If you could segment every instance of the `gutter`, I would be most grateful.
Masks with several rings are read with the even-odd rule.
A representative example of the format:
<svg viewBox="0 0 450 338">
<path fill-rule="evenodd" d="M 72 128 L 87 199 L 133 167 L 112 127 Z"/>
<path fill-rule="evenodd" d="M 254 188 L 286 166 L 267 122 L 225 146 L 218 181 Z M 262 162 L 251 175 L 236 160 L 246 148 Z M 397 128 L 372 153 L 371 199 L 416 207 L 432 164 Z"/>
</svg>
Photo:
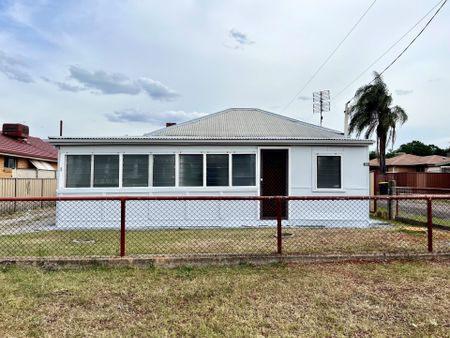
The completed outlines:
<svg viewBox="0 0 450 338">
<path fill-rule="evenodd" d="M 359 146 L 367 146 L 373 144 L 374 142 L 370 140 L 331 139 L 150 139 L 96 139 L 50 139 L 49 142 L 55 146 L 76 145 L 86 146 L 93 145 L 206 145 L 278 145 L 282 146 L 293 145 L 330 145 L 334 146 L 338 145 Z"/>
</svg>

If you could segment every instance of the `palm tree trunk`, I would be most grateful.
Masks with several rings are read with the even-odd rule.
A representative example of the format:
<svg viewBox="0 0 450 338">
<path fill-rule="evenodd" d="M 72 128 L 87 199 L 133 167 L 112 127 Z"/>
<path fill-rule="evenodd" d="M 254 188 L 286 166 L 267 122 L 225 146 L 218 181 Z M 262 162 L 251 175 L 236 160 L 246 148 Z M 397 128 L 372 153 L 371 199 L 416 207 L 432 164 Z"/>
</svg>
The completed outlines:
<svg viewBox="0 0 450 338">
<path fill-rule="evenodd" d="M 380 164 L 380 170 L 382 174 L 385 174 L 386 172 L 386 157 L 385 159 L 386 153 L 386 135 L 381 135 L 379 138 L 379 146 L 380 150 L 379 154 Z"/>
</svg>

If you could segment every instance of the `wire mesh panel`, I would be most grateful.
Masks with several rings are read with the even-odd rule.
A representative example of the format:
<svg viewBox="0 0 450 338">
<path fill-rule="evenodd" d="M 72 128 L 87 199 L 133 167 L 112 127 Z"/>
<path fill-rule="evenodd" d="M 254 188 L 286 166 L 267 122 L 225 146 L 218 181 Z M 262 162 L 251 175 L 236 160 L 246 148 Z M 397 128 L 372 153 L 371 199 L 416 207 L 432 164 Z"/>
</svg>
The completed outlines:
<svg viewBox="0 0 450 338">
<path fill-rule="evenodd" d="M 59 201 L 41 202 L 28 201 L 24 202 L 0 202 L 1 206 L 0 210 L 8 210 L 7 212 L 3 211 L 0 215 L 0 256 L 74 256 L 117 255 L 119 246 L 119 235 L 120 215 L 116 212 L 120 211 L 119 201 Z"/>
<path fill-rule="evenodd" d="M 450 252 L 450 197 L 447 199 L 438 199 L 432 200 L 432 212 L 433 234 L 433 248 L 435 252 Z"/>
<path fill-rule="evenodd" d="M 404 225 L 393 223 L 379 217 L 369 216 L 370 200 L 331 200 L 293 200 L 289 202 L 289 208 L 291 215 L 289 226 L 283 228 L 283 248 L 285 253 L 314 254 L 325 254 L 329 253 L 348 254 L 408 252 L 422 252 L 427 250 L 427 237 L 410 233 Z"/>
<path fill-rule="evenodd" d="M 133 255 L 146 254 L 245 254 L 272 253 L 276 252 L 276 235 L 275 220 L 270 224 L 267 220 L 262 221 L 260 217 L 261 202 L 256 200 L 154 200 L 150 201 L 128 201 L 126 217 L 127 221 L 127 254 Z"/>
<path fill-rule="evenodd" d="M 377 253 L 419 253 L 429 251 L 450 252 L 450 197 L 391 196 L 368 199 L 367 197 L 145 197 L 116 197 L 25 199 L 0 199 L 0 256 L 103 256 L 132 255 L 261 254 L 354 254 Z M 371 213 L 371 203 L 376 199 L 377 211 Z"/>
</svg>

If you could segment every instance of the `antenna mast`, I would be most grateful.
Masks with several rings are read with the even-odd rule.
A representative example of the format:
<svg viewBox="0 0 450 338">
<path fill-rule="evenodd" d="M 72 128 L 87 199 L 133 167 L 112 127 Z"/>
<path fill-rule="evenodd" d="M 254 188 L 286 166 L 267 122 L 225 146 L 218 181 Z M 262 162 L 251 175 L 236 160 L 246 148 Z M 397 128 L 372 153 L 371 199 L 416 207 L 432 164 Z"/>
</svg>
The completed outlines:
<svg viewBox="0 0 450 338">
<path fill-rule="evenodd" d="M 323 112 L 329 112 L 330 110 L 330 91 L 328 90 L 321 90 L 323 91 L 314 92 L 313 95 L 313 113 L 319 113 L 320 115 L 320 126 L 324 125 L 323 124 Z"/>
</svg>

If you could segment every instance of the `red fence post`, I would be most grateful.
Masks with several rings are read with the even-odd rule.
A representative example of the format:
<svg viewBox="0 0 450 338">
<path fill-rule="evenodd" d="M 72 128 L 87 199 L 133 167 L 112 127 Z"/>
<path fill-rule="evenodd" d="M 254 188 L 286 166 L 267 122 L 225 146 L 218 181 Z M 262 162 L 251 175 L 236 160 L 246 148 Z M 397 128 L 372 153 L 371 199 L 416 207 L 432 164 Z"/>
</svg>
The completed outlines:
<svg viewBox="0 0 450 338">
<path fill-rule="evenodd" d="M 277 252 L 278 254 L 282 254 L 282 202 L 281 197 L 280 197 L 276 199 L 277 211 Z"/>
<path fill-rule="evenodd" d="M 125 251 L 126 233 L 125 229 L 126 215 L 126 202 L 125 198 L 120 200 L 121 206 L 121 215 L 120 222 L 121 220 L 120 231 L 120 257 L 124 257 L 125 255 Z"/>
<path fill-rule="evenodd" d="M 428 242 L 428 252 L 433 252 L 433 245 L 432 220 L 433 220 L 432 213 L 432 198 L 428 198 L 427 201 L 427 222 Z"/>
</svg>

